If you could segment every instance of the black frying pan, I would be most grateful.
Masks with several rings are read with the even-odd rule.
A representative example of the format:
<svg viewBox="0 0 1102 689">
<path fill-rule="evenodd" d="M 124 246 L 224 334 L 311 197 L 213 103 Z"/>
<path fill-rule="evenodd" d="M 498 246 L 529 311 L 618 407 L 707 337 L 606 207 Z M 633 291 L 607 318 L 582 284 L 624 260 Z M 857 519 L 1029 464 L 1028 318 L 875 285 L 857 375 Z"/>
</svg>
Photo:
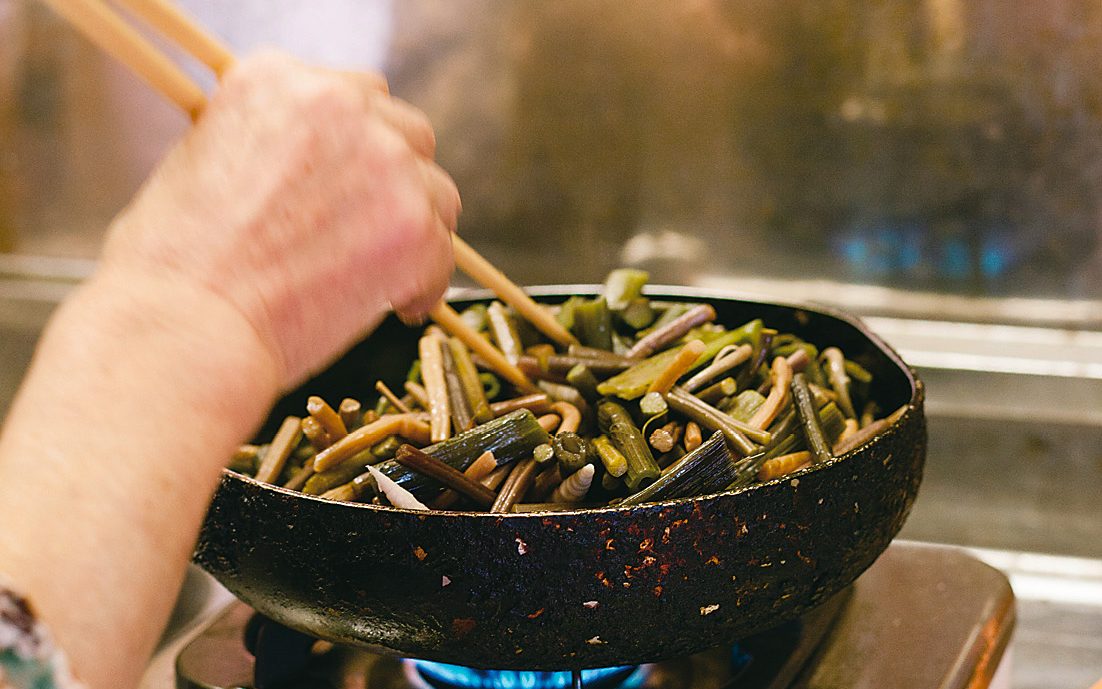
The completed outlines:
<svg viewBox="0 0 1102 689">
<path fill-rule="evenodd" d="M 699 291 L 654 287 L 648 294 L 684 300 L 707 300 L 715 305 L 719 321 L 733 327 L 760 316 L 770 328 L 793 332 L 821 347 L 834 344 L 876 375 L 872 394 L 887 411 L 907 404 L 907 412 L 884 434 L 833 462 L 736 492 L 631 507 L 530 514 L 431 513 L 328 501 L 260 483 L 226 470 L 199 538 L 196 560 L 243 600 L 274 620 L 318 637 L 403 655 L 486 668 L 562 670 L 654 661 L 727 643 L 801 615 L 850 583 L 872 563 L 902 526 L 918 490 L 926 449 L 923 388 L 901 358 L 856 320 L 826 309 L 739 300 Z M 288 413 L 300 414 L 310 393 L 333 399 L 367 396 L 377 377 L 399 385 L 416 353 L 418 331 L 391 319 L 329 369 L 278 403 L 265 434 Z M 553 303 L 593 288 L 561 287 L 532 291 Z"/>
</svg>

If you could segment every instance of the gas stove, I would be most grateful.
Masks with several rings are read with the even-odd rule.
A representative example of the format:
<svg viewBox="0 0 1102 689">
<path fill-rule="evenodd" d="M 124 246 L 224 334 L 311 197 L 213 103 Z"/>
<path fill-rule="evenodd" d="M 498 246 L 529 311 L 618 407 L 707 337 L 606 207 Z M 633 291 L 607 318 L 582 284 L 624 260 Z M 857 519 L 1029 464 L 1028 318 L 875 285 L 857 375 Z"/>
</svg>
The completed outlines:
<svg viewBox="0 0 1102 689">
<path fill-rule="evenodd" d="M 591 689 L 752 689 L 874 687 L 959 689 L 997 686 L 1002 680 L 995 677 L 1015 622 L 1014 596 L 1005 576 L 966 553 L 952 548 L 897 541 L 850 587 L 806 615 L 728 647 L 711 649 L 694 655 L 630 667 L 591 669 L 581 673 L 494 671 L 397 658 L 319 642 L 260 617 L 244 604 L 233 600 L 187 636 L 165 646 L 156 658 L 141 689 L 349 689 L 564 689 L 581 686 Z"/>
</svg>

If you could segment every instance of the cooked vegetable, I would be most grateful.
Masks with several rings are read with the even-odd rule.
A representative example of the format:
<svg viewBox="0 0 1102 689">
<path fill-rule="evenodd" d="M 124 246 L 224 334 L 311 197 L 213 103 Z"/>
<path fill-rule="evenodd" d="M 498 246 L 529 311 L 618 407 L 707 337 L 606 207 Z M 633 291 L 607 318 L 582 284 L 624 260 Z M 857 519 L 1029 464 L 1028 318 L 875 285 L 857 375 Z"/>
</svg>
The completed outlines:
<svg viewBox="0 0 1102 689">
<path fill-rule="evenodd" d="M 538 467 L 534 459 L 528 458 L 515 463 L 513 468 L 498 494 L 490 509 L 491 512 L 509 512 L 514 504 L 521 502 L 534 481 Z"/>
<path fill-rule="evenodd" d="M 445 378 L 442 344 L 444 339 L 436 329 L 429 329 L 419 341 L 419 350 L 421 365 L 421 373 L 427 399 L 427 404 L 430 415 L 430 434 L 432 442 L 440 442 L 451 436 L 451 414 L 448 389 Z"/>
<path fill-rule="evenodd" d="M 700 425 L 694 421 L 690 421 L 686 423 L 684 434 L 684 444 L 686 451 L 690 452 L 698 448 L 702 443 L 703 439 Z"/>
<path fill-rule="evenodd" d="M 812 453 L 815 463 L 821 463 L 829 461 L 833 458 L 831 451 L 825 440 L 819 414 L 803 373 L 794 375 L 791 385 L 794 403 L 797 415 L 800 420 L 805 439 Z"/>
<path fill-rule="evenodd" d="M 735 458 L 730 451 L 721 432 L 717 431 L 707 440 L 694 450 L 685 455 L 667 469 L 658 480 L 625 499 L 619 505 L 629 505 L 652 501 L 706 494 L 723 490 L 734 478 L 734 468 Z"/>
<path fill-rule="evenodd" d="M 382 396 L 381 400 L 384 399 L 392 405 L 401 413 L 411 413 L 411 409 L 399 398 L 395 394 L 381 379 L 375 382 L 375 388 Z M 406 381 L 410 383 L 413 381 Z"/>
<path fill-rule="evenodd" d="M 630 490 L 634 491 L 644 487 L 661 475 L 661 470 L 658 466 L 640 430 L 634 423 L 624 407 L 612 400 L 603 400 L 598 405 L 598 423 L 603 432 L 607 434 L 615 446 L 623 455 L 627 462 L 627 471 L 623 474 L 625 483 Z"/>
<path fill-rule="evenodd" d="M 367 466 L 381 461 L 374 453 L 372 448 L 368 448 L 331 469 L 324 472 L 315 472 L 307 478 L 301 490 L 305 493 L 315 495 L 320 495 L 336 487 L 346 483 L 366 471 Z"/>
<path fill-rule="evenodd" d="M 362 406 L 359 400 L 351 398 L 344 398 L 341 402 L 338 409 L 338 413 L 347 430 L 354 430 L 363 424 Z"/>
<path fill-rule="evenodd" d="M 653 431 L 649 437 L 648 440 L 652 447 L 662 453 L 670 452 L 681 437 L 682 428 L 680 424 L 676 422 L 669 422 Z"/>
<path fill-rule="evenodd" d="M 276 481 L 282 473 L 287 461 L 297 445 L 301 436 L 301 418 L 288 415 L 284 420 L 263 457 L 257 470 L 256 479 L 263 482 L 271 483 Z"/>
<path fill-rule="evenodd" d="M 696 362 L 705 351 L 705 344 L 700 339 L 695 339 L 686 343 L 677 353 L 669 363 L 650 384 L 644 397 L 652 393 L 666 394 L 678 379 L 694 366 Z"/>
<path fill-rule="evenodd" d="M 419 510 L 428 510 L 429 508 L 422 503 L 408 491 L 396 483 L 374 466 L 368 466 L 368 472 L 375 481 L 378 487 L 394 507 Z"/>
<path fill-rule="evenodd" d="M 733 377 L 728 376 L 706 387 L 695 394 L 700 399 L 706 403 L 716 406 L 727 398 L 733 396 L 737 391 L 737 383 Z"/>
<path fill-rule="evenodd" d="M 531 412 L 525 409 L 520 409 L 476 427 L 471 430 L 425 448 L 424 452 L 459 471 L 463 471 L 486 450 L 492 451 L 499 466 L 530 457 L 536 446 L 550 441 L 550 437 Z M 379 470 L 415 495 L 429 497 L 442 487 L 438 481 L 406 468 L 393 459 L 379 465 Z"/>
<path fill-rule="evenodd" d="M 597 391 L 603 395 L 614 396 L 627 400 L 635 399 L 643 395 L 656 378 L 668 367 L 670 362 L 679 355 L 680 349 L 670 349 L 658 353 L 638 363 L 625 371 L 610 378 L 598 385 Z M 720 332 L 701 332 L 698 339 L 705 341 L 705 349 L 693 366 L 698 366 L 711 359 L 719 350 L 728 345 L 737 343 L 745 339 L 746 335 L 743 328 L 734 331 Z"/>
<path fill-rule="evenodd" d="M 347 435 L 339 441 L 316 455 L 313 461 L 315 471 L 320 473 L 328 470 L 391 435 L 398 434 L 421 445 L 430 441 L 430 430 L 428 425 L 411 414 L 391 414 L 383 416 L 374 423 L 366 425 Z"/>
<path fill-rule="evenodd" d="M 606 471 L 609 475 L 617 478 L 622 476 L 628 471 L 628 463 L 627 459 L 624 455 L 612 442 L 607 436 L 602 435 L 593 439 L 590 443 L 604 467 Z"/>
<path fill-rule="evenodd" d="M 589 443 L 575 432 L 569 431 L 561 431 L 552 439 L 552 445 L 555 456 L 561 470 L 567 474 L 578 470 L 587 463 L 587 458 Z"/>
<path fill-rule="evenodd" d="M 559 414 L 562 420 L 558 427 L 557 432 L 559 434 L 566 432 L 576 432 L 580 426 L 581 422 L 581 413 L 576 405 L 564 401 L 556 401 L 551 406 L 551 410 Z"/>
<path fill-rule="evenodd" d="M 826 362 L 827 375 L 831 386 L 836 394 L 839 407 L 848 418 L 856 418 L 856 413 L 850 398 L 850 380 L 846 371 L 845 359 L 841 351 L 835 347 L 830 347 L 822 351 L 822 359 Z"/>
<path fill-rule="evenodd" d="M 612 270 L 605 279 L 603 294 L 611 311 L 618 312 L 623 311 L 634 300 L 642 296 L 642 290 L 649 279 L 649 273 L 638 269 L 623 268 Z"/>
<path fill-rule="evenodd" d="M 440 349 L 445 388 L 447 395 L 452 427 L 457 434 L 471 429 L 475 424 L 472 410 L 458 372 L 457 366 L 450 347 L 446 338 L 441 338 Z"/>
<path fill-rule="evenodd" d="M 759 469 L 757 478 L 761 481 L 767 481 L 780 476 L 786 475 L 811 464 L 811 453 L 807 451 L 800 451 L 766 460 Z"/>
<path fill-rule="evenodd" d="M 563 509 L 564 505 L 636 504 L 738 488 L 840 457 L 887 430 L 905 409 L 879 420 L 872 373 L 831 345 L 820 350 L 797 334 L 777 331 L 756 318 L 733 328 L 715 322 L 716 311 L 710 304 L 652 300 L 643 294 L 647 273 L 626 268 L 609 274 L 603 295 L 573 298 L 545 312 L 580 338 L 547 339 L 511 307 L 495 302 L 466 309 L 462 316 L 443 304 L 432 315 L 452 336 L 431 325 L 421 335 L 401 399 L 378 380 L 379 401 L 368 411 L 353 397 L 344 398 L 336 411 L 319 396 L 309 397 L 305 417 L 288 417 L 270 444 L 245 446 L 233 457 L 230 467 L 302 492 L 340 500 L 370 500 L 421 509 L 488 509 L 499 512 Z"/>
<path fill-rule="evenodd" d="M 595 471 L 593 465 L 588 464 L 564 479 L 554 491 L 549 499 L 551 503 L 573 503 L 581 501 L 586 495 L 593 481 Z"/>
<path fill-rule="evenodd" d="M 336 442 L 347 434 L 347 430 L 343 421 L 335 410 L 319 396 L 309 396 L 306 407 L 308 413 L 328 436 L 330 442 Z"/>
<path fill-rule="evenodd" d="M 572 330 L 584 346 L 605 350 L 612 350 L 612 324 L 611 313 L 604 298 L 599 297 L 594 299 L 575 304 L 573 311 L 574 323 Z"/>
<path fill-rule="evenodd" d="M 495 493 L 491 490 L 467 477 L 465 474 L 431 455 L 408 444 L 403 444 L 398 450 L 395 457 L 395 461 L 410 469 L 433 478 L 452 489 L 465 495 L 479 504 L 485 507 L 491 506 L 496 498 Z"/>
<path fill-rule="evenodd" d="M 745 455 L 753 453 L 757 448 L 744 433 L 749 427 L 679 388 L 674 388 L 666 397 L 671 408 L 689 418 L 703 428 L 713 431 L 721 431 L 733 448 Z M 771 437 L 767 432 L 759 436 L 761 442 L 767 442 Z"/>
<path fill-rule="evenodd" d="M 491 412 L 496 418 L 520 409 L 527 409 L 534 414 L 543 414 L 551 409 L 551 399 L 546 393 L 539 392 L 497 402 L 490 404 Z"/>
<path fill-rule="evenodd" d="M 465 477 L 493 491 L 493 489 L 483 481 L 491 472 L 497 468 L 497 464 L 492 452 L 487 451 L 478 457 L 463 473 Z M 444 491 L 432 502 L 431 507 L 435 509 L 448 509 L 460 499 L 460 494 L 454 490 L 449 488 Z"/>
<path fill-rule="evenodd" d="M 492 419 L 494 415 L 490 408 L 486 393 L 476 367 L 472 360 L 469 349 L 462 341 L 452 336 L 447 342 L 448 348 L 458 381 L 471 413 L 472 418 L 475 423 L 484 423 Z"/>
<path fill-rule="evenodd" d="M 771 370 L 772 386 L 764 403 L 747 423 L 751 426 L 764 429 L 769 426 L 789 399 L 789 388 L 793 374 L 787 359 L 778 356 L 773 361 Z"/>
<path fill-rule="evenodd" d="M 311 416 L 307 416 L 302 421 L 301 429 L 303 434 L 315 451 L 316 452 L 324 450 L 332 444 L 328 435 L 317 420 Z"/>
<path fill-rule="evenodd" d="M 498 301 L 494 301 L 489 306 L 486 312 L 489 329 L 499 349 L 510 363 L 516 364 L 522 352 L 523 347 L 515 324 L 511 315 L 506 311 L 505 306 Z"/>
</svg>

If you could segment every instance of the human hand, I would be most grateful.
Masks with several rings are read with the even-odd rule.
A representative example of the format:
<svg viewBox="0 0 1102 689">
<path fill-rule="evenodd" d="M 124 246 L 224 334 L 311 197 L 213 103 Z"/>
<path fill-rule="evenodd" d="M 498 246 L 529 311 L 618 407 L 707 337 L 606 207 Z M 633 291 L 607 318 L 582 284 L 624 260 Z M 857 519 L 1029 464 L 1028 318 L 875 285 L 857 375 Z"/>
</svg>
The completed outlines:
<svg viewBox="0 0 1102 689">
<path fill-rule="evenodd" d="M 421 319 L 446 289 L 452 266 L 450 237 L 460 209 L 459 193 L 449 176 L 433 162 L 435 139 L 426 117 L 412 106 L 389 96 L 381 77 L 316 69 L 274 52 L 245 58 L 228 73 L 196 126 L 170 153 L 112 229 L 101 269 L 139 284 L 146 280 L 190 282 L 233 307 L 252 327 L 276 363 L 283 386 L 292 386 L 333 358 L 375 325 L 391 306 L 407 320 Z"/>
</svg>

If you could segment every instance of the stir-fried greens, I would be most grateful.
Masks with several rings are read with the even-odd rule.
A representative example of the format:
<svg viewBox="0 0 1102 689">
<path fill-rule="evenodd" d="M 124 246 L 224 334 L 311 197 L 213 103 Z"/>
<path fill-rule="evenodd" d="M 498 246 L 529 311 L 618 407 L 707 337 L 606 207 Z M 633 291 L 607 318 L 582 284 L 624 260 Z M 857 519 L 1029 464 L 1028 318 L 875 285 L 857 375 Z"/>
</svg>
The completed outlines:
<svg viewBox="0 0 1102 689">
<path fill-rule="evenodd" d="M 873 375 L 837 347 L 819 348 L 793 334 L 778 332 L 759 319 L 733 325 L 716 323 L 716 310 L 709 304 L 651 300 L 645 294 L 646 272 L 622 268 L 611 272 L 599 297 L 574 296 L 549 310 L 579 342 L 567 346 L 549 341 L 501 302 L 473 305 L 458 316 L 468 329 L 465 337 L 451 335 L 437 326 L 426 327 L 402 390 L 395 391 L 379 380 L 371 393 L 377 402 L 365 411 L 359 399 L 341 399 L 336 408 L 316 395 L 309 399 L 304 417 L 289 416 L 268 444 L 242 446 L 229 467 L 258 479 L 334 500 L 376 502 L 415 509 L 451 509 L 513 512 L 634 504 L 713 493 L 775 479 L 845 454 L 889 427 L 901 410 L 883 418 L 869 391 Z M 486 338 L 469 347 L 471 330 Z"/>
</svg>

